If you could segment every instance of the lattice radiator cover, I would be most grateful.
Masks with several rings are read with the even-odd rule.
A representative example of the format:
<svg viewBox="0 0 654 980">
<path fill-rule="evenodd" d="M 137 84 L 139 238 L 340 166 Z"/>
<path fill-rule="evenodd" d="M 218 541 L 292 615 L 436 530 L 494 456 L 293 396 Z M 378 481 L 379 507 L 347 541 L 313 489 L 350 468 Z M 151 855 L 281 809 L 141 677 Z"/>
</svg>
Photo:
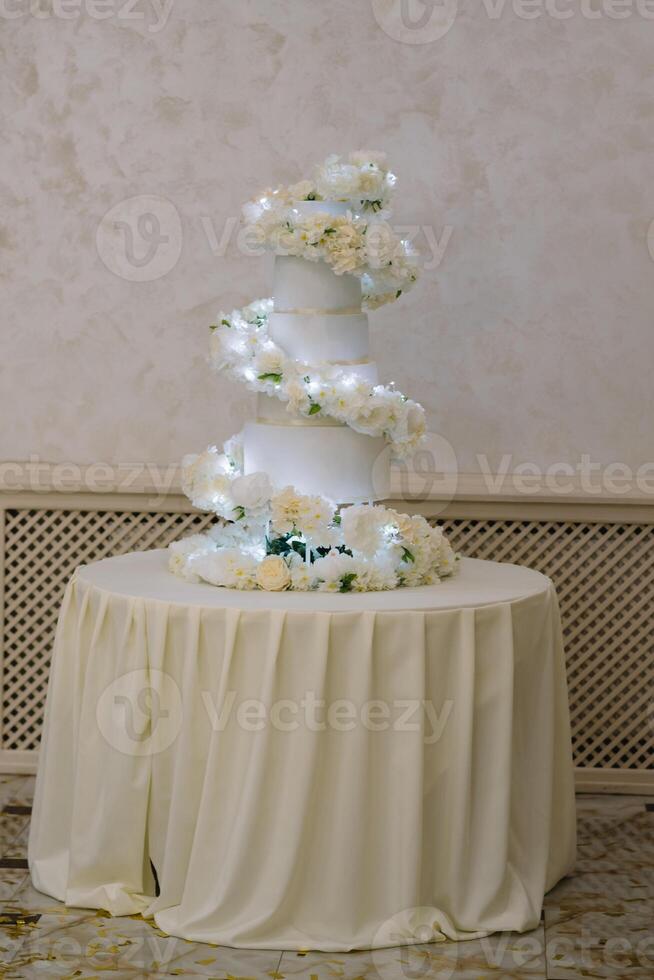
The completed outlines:
<svg viewBox="0 0 654 980">
<path fill-rule="evenodd" d="M 468 556 L 529 565 L 552 577 L 558 590 L 564 627 L 575 762 L 578 767 L 637 770 L 651 768 L 654 760 L 654 719 L 651 708 L 654 667 L 652 624 L 654 605 L 654 524 L 604 523 L 528 519 L 520 520 L 455 518 L 441 522 L 457 550 Z M 2 667 L 2 726 L 0 748 L 4 750 L 35 750 L 39 744 L 52 641 L 63 590 L 76 566 L 108 556 L 166 546 L 171 541 L 207 526 L 212 518 L 202 514 L 107 510 L 13 509 L 0 512 L 4 517 L 4 661 Z"/>
</svg>

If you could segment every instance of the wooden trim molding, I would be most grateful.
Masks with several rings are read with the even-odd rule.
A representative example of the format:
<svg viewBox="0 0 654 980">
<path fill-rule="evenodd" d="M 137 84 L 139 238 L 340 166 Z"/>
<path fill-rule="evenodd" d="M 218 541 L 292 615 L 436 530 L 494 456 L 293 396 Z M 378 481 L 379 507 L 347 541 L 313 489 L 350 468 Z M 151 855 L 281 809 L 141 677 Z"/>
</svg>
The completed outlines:
<svg viewBox="0 0 654 980">
<path fill-rule="evenodd" d="M 443 472 L 429 469 L 419 472 L 399 463 L 392 466 L 391 497 L 420 505 L 432 502 L 452 502 L 505 501 L 527 506 L 533 502 L 557 504 L 581 503 L 603 507 L 639 506 L 654 507 L 654 464 L 645 464 L 637 470 L 612 463 L 602 469 L 592 469 L 598 465 L 589 463 L 590 471 L 578 472 L 571 467 L 553 467 L 545 471 L 521 472 L 515 471 Z M 160 464 L 151 462 L 110 464 L 103 462 L 88 464 L 45 462 L 35 459 L 0 462 L 0 494 L 14 496 L 21 493 L 58 494 L 119 495 L 123 496 L 144 495 L 158 499 L 181 495 L 181 473 L 178 464 Z M 611 468 L 619 466 L 621 470 L 617 473 Z"/>
</svg>

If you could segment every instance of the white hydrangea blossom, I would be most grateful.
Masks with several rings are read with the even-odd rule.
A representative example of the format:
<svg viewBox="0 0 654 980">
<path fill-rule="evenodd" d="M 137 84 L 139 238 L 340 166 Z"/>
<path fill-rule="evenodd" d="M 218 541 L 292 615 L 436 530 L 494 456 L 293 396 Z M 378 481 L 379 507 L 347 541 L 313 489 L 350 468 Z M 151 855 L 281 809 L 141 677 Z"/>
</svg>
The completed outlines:
<svg viewBox="0 0 654 980">
<path fill-rule="evenodd" d="M 222 548 L 214 551 L 194 556 L 189 560 L 191 570 L 202 579 L 212 585 L 245 590 L 250 590 L 256 587 L 256 572 L 258 564 L 256 557 L 237 548 Z"/>
<path fill-rule="evenodd" d="M 345 545 L 353 551 L 366 557 L 371 558 L 388 543 L 389 537 L 386 529 L 389 525 L 388 512 L 386 508 L 378 506 L 360 505 L 354 505 L 343 510 L 341 517 L 341 529 Z"/>
</svg>

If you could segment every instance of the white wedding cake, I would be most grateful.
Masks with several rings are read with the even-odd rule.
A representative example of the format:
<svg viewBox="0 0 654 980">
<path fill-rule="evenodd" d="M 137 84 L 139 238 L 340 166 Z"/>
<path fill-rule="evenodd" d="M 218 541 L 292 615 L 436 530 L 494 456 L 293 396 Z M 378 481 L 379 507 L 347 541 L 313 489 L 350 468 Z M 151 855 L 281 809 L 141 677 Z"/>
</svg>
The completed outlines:
<svg viewBox="0 0 654 980">
<path fill-rule="evenodd" d="M 292 485 L 301 492 L 311 494 L 319 493 L 339 503 L 364 502 L 388 498 L 390 490 L 390 453 L 382 436 L 375 437 L 357 432 L 345 423 L 321 413 L 309 417 L 297 411 L 289 413 L 285 404 L 270 394 L 257 393 L 257 420 L 245 424 L 243 438 L 245 474 L 264 470 L 278 486 Z M 268 318 L 268 336 L 291 357 L 307 364 L 322 364 L 346 370 L 350 378 L 375 386 L 379 381 L 376 364 L 369 359 L 369 317 L 362 309 L 361 283 L 358 278 L 346 275 L 337 276 L 325 261 L 312 262 L 296 256 L 276 256 L 274 260 L 274 307 Z M 292 210 L 301 215 L 324 212 L 334 215 L 347 215 L 348 204 L 335 202 L 294 202 Z"/>
<path fill-rule="evenodd" d="M 256 393 L 256 417 L 219 450 L 215 447 L 183 460 L 183 489 L 196 507 L 214 513 L 219 521 L 206 533 L 192 536 L 170 546 L 170 570 L 183 578 L 229 588 L 312 591 L 367 591 L 433 583 L 454 571 L 455 557 L 441 530 L 418 516 L 410 517 L 374 503 L 389 496 L 391 455 L 407 456 L 420 444 L 425 432 L 424 409 L 391 386 L 380 384 L 375 362 L 370 359 L 368 310 L 397 299 L 418 279 L 417 260 L 409 242 L 398 239 L 387 219 L 395 176 L 386 168 L 384 155 L 361 150 L 344 161 L 334 155 L 317 168 L 312 179 L 264 192 L 243 208 L 248 231 L 274 254 L 273 298 L 258 300 L 230 314 L 221 314 L 211 329 L 211 363 Z"/>
</svg>

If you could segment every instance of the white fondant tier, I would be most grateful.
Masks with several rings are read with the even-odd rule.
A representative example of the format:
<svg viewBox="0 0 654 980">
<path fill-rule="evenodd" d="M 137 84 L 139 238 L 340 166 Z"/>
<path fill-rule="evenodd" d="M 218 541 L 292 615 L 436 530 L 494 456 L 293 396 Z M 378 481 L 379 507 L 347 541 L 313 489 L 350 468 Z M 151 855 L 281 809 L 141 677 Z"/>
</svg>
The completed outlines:
<svg viewBox="0 0 654 980">
<path fill-rule="evenodd" d="M 269 315 L 268 334 L 290 357 L 315 364 L 325 361 L 340 363 L 366 360 L 369 352 L 368 316 L 364 313 L 349 314 L 317 313 L 286 313 L 274 312 Z"/>
<path fill-rule="evenodd" d="M 278 425 L 262 422 L 246 422 L 244 430 L 244 457 L 245 473 L 266 471 L 276 486 L 283 487 L 289 485 L 304 493 L 320 494 L 339 504 L 363 502 L 388 498 L 390 491 L 390 474 L 389 451 L 383 438 L 375 438 L 358 433 L 347 426 L 337 424 L 319 427 L 292 424 Z"/>
<path fill-rule="evenodd" d="M 274 264 L 274 310 L 281 312 L 361 312 L 361 289 L 360 280 L 348 274 L 337 276 L 322 259 L 316 262 L 293 256 L 281 256 L 277 255 Z"/>
<path fill-rule="evenodd" d="M 375 438 L 358 433 L 347 426 L 321 414 L 309 417 L 289 413 L 284 402 L 263 393 L 257 396 L 257 421 L 246 423 L 244 430 L 244 461 L 246 473 L 265 471 L 277 487 L 292 485 L 300 492 L 321 494 L 339 504 L 385 499 L 390 493 L 390 453 L 383 438 Z M 274 263 L 274 312 L 269 316 L 268 334 L 290 357 L 310 364 L 335 363 L 371 384 L 378 384 L 377 364 L 368 360 L 369 347 L 368 318 L 361 310 L 361 280 L 349 275 L 336 276 L 324 261 L 315 262 L 292 256 L 276 256 Z M 293 206 L 303 214 L 326 212 L 335 215 L 345 214 L 351 205 L 334 202 L 300 202 Z"/>
</svg>

